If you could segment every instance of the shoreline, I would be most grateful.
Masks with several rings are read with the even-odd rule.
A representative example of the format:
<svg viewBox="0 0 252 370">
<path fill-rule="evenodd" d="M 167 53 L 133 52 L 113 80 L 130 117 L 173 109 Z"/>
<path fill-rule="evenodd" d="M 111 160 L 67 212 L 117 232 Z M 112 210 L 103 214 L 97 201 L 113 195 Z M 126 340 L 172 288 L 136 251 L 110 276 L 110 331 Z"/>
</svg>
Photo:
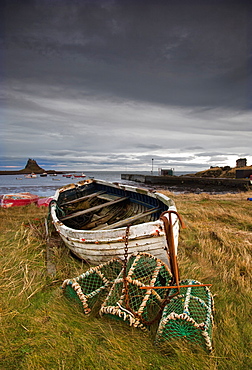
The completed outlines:
<svg viewBox="0 0 252 370">
<path fill-rule="evenodd" d="M 62 174 L 69 173 L 69 172 L 63 171 L 57 171 L 51 170 L 39 172 L 35 171 L 26 171 L 21 170 L 17 171 L 0 171 L 0 175 L 25 175 L 33 173 L 37 175 L 44 174 L 42 173 L 53 174 Z M 75 171 L 70 171 L 73 173 L 77 172 Z"/>
</svg>

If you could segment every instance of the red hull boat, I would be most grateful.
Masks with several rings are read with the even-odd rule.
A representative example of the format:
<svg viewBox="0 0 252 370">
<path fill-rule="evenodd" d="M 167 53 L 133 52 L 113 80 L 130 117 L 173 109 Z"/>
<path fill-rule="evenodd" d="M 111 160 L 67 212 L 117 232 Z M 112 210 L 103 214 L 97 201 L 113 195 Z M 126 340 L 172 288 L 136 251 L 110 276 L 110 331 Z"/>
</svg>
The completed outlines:
<svg viewBox="0 0 252 370">
<path fill-rule="evenodd" d="M 46 207 L 49 206 L 50 203 L 53 198 L 54 197 L 48 197 L 46 198 L 42 198 L 38 199 L 37 204 L 39 207 L 44 206 Z"/>
<path fill-rule="evenodd" d="M 23 192 L 25 193 L 17 193 L 0 195 L 0 206 L 4 208 L 7 208 L 15 206 L 22 206 L 27 205 L 33 203 L 37 203 L 37 202 L 39 198 L 37 195 L 32 194 L 28 192 Z"/>
<path fill-rule="evenodd" d="M 73 177 L 78 178 L 82 177 L 82 178 L 87 176 L 83 173 L 82 174 L 78 175 L 80 174 L 76 175 L 73 175 Z"/>
</svg>

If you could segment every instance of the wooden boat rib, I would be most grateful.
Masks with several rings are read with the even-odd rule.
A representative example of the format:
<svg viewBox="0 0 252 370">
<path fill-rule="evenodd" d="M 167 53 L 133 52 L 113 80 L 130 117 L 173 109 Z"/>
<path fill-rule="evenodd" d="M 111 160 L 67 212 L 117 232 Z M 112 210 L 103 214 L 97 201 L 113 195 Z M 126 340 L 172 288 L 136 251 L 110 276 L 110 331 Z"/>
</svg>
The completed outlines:
<svg viewBox="0 0 252 370">
<path fill-rule="evenodd" d="M 128 253 L 139 252 L 148 252 L 168 263 L 166 248 L 166 240 L 163 221 L 159 217 L 164 211 L 177 211 L 174 202 L 163 194 L 151 192 L 146 189 L 142 189 L 126 185 L 114 184 L 99 180 L 92 179 L 65 186 L 57 190 L 50 205 L 50 211 L 53 224 L 66 245 L 75 255 L 89 263 L 98 264 L 105 262 L 114 257 L 124 258 L 126 228 L 130 224 L 128 242 Z M 172 218 L 174 241 L 177 250 L 179 226 L 177 215 L 173 213 Z"/>
<path fill-rule="evenodd" d="M 117 199 L 109 202 L 99 204 L 95 206 L 79 211 L 75 212 L 71 214 L 61 218 L 61 221 L 77 217 L 85 214 L 95 212 L 93 211 L 98 211 L 102 208 L 108 207 L 108 206 L 127 200 L 125 199 L 129 199 L 126 197 L 121 197 Z"/>
</svg>

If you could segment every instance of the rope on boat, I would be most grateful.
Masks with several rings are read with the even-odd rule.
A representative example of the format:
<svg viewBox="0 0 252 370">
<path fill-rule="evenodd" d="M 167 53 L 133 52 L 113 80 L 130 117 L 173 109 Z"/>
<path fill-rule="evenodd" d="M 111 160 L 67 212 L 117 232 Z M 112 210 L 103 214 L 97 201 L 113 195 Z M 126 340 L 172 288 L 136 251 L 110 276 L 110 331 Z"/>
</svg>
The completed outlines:
<svg viewBox="0 0 252 370">
<path fill-rule="evenodd" d="M 51 206 L 54 205 L 56 209 L 56 213 L 60 215 L 60 217 L 64 217 L 65 215 L 65 213 L 63 209 L 59 207 L 59 206 L 56 200 L 54 199 L 50 201 L 48 209 L 49 209 L 48 212 L 48 220 L 50 220 L 51 216 Z"/>
</svg>

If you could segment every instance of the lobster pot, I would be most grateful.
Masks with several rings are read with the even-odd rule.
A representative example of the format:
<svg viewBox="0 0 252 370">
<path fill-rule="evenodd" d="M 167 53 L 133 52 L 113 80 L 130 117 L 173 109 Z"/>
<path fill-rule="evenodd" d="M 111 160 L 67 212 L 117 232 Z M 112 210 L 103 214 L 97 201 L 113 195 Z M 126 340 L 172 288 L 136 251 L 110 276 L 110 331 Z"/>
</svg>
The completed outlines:
<svg viewBox="0 0 252 370">
<path fill-rule="evenodd" d="M 136 254 L 132 254 L 127 262 L 126 274 L 123 269 L 115 281 L 109 293 L 101 307 L 100 314 L 109 316 L 116 319 L 120 319 L 125 321 L 131 326 L 138 327 L 145 329 L 157 316 L 160 312 L 163 301 L 166 297 L 167 293 L 167 289 L 139 289 L 145 286 L 152 287 L 169 285 L 172 279 L 172 275 L 167 265 L 157 258 L 147 253 L 140 253 Z"/>
<path fill-rule="evenodd" d="M 62 287 L 65 296 L 77 302 L 83 309 L 85 314 L 89 313 L 94 305 L 98 300 L 102 294 L 108 292 L 113 282 L 116 278 L 122 269 L 122 261 L 119 259 L 113 259 L 108 262 L 95 267 L 91 268 L 87 271 L 78 277 L 72 279 L 68 279 L 63 282 Z"/>
<path fill-rule="evenodd" d="M 182 338 L 199 345 L 210 351 L 212 350 L 212 334 L 213 318 L 212 314 L 213 308 L 213 298 L 208 287 L 203 286 L 197 287 L 180 288 L 180 293 L 172 298 L 169 303 L 165 306 L 159 325 L 156 336 L 156 344 L 167 341 L 173 341 Z M 202 284 L 193 280 L 185 280 L 180 283 L 180 285 L 187 285 Z M 177 290 L 171 290 L 170 295 L 174 294 Z"/>
</svg>

